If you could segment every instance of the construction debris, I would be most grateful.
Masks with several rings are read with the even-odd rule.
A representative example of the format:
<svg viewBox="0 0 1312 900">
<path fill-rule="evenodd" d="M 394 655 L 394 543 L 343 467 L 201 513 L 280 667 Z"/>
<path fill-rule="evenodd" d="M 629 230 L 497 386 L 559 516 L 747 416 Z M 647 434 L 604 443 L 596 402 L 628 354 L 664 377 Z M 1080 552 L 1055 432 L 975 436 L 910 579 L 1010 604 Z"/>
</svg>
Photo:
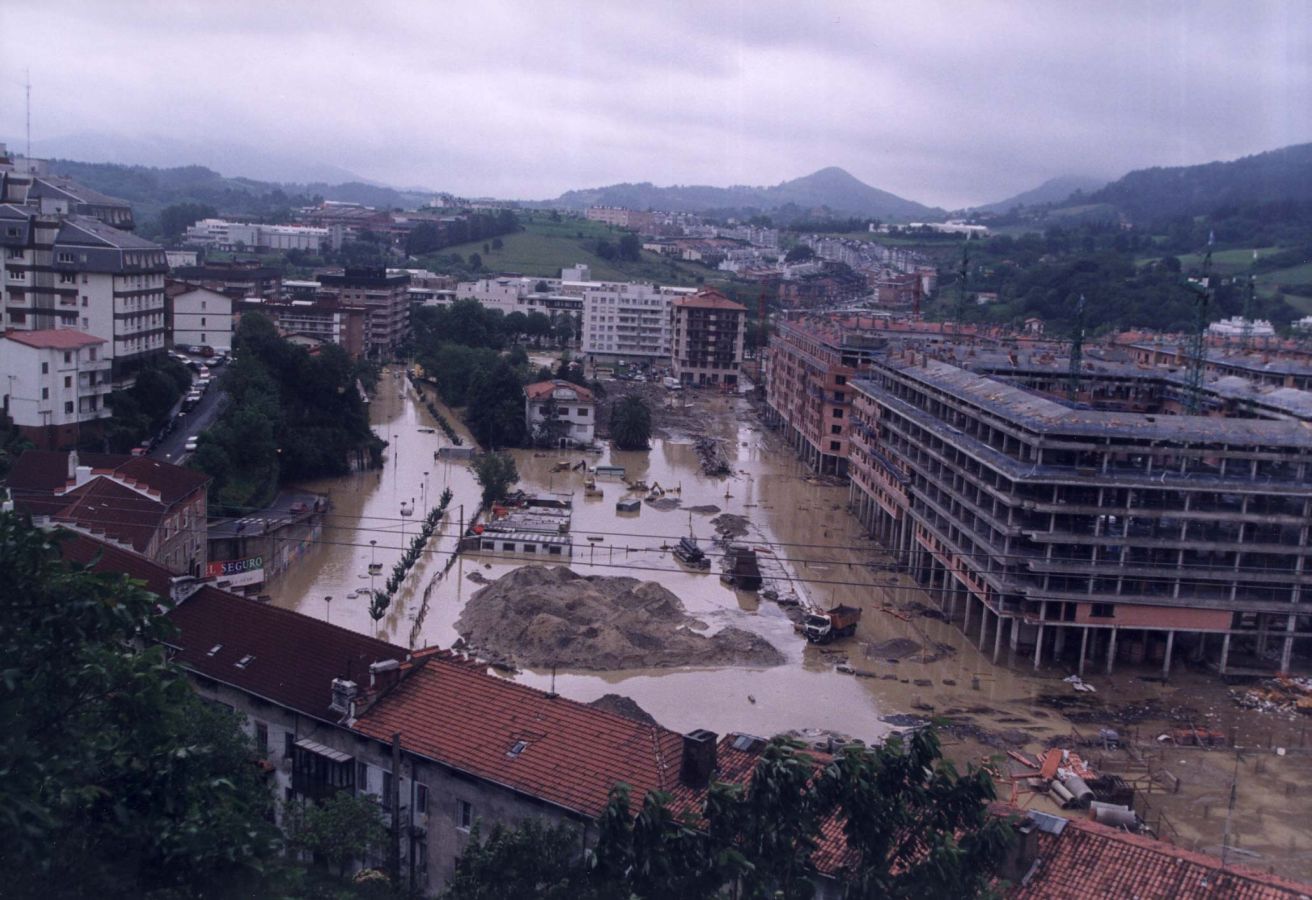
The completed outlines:
<svg viewBox="0 0 1312 900">
<path fill-rule="evenodd" d="M 694 439 L 694 448 L 698 455 L 703 473 L 714 477 L 731 475 L 734 471 L 719 440 L 704 436 L 699 436 Z"/>
<path fill-rule="evenodd" d="M 1292 716 L 1299 713 L 1312 715 L 1312 678 L 1303 678 L 1281 675 L 1246 690 L 1232 690 L 1231 695 L 1240 707 L 1270 713 L 1282 714 Z"/>
</svg>

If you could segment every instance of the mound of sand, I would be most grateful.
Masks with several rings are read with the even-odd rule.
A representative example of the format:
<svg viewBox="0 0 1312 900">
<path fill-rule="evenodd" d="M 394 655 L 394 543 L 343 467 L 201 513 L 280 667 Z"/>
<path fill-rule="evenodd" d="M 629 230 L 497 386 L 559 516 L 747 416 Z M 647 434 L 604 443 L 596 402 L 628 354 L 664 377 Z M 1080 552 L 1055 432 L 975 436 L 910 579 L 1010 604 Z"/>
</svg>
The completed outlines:
<svg viewBox="0 0 1312 900">
<path fill-rule="evenodd" d="M 785 662 L 783 654 L 760 636 L 738 628 L 726 627 L 709 638 L 692 631 L 701 622 L 687 614 L 679 598 L 659 584 L 627 577 L 581 576 L 566 567 L 528 566 L 518 568 L 473 594 L 455 625 L 465 642 L 490 661 L 521 667 L 549 667 L 600 670 L 707 665 L 773 666 Z"/>
<path fill-rule="evenodd" d="M 615 693 L 609 693 L 588 703 L 587 705 L 620 715 L 646 724 L 655 725 L 660 723 L 652 716 L 630 697 Z"/>
</svg>

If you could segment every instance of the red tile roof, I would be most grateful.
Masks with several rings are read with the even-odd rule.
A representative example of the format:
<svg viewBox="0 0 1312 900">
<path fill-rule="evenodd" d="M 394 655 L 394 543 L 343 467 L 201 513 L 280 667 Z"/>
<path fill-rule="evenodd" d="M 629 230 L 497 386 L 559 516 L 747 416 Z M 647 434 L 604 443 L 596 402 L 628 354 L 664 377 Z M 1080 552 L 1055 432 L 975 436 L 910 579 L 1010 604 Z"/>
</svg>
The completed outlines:
<svg viewBox="0 0 1312 900">
<path fill-rule="evenodd" d="M 554 391 L 559 388 L 574 391 L 579 401 L 592 403 L 593 395 L 591 390 L 568 381 L 557 379 L 539 382 L 530 384 L 525 387 L 525 393 L 530 400 L 549 399 Z"/>
<path fill-rule="evenodd" d="M 1039 832 L 1039 864 L 1027 882 L 1007 894 L 1016 900 L 1059 898 L 1066 900 L 1100 900 L 1104 898 L 1138 898 L 1142 900 L 1223 900 L 1284 900 L 1312 897 L 1312 886 L 1236 866 L 1222 867 L 1219 858 L 1193 852 L 1151 838 L 1131 834 L 1084 819 L 1069 820 L 1060 834 Z"/>
<path fill-rule="evenodd" d="M 689 296 L 677 297 L 671 302 L 674 307 L 683 307 L 709 309 L 718 309 L 745 312 L 746 307 L 730 299 L 722 293 L 714 289 L 703 289 Z"/>
<path fill-rule="evenodd" d="M 336 722 L 343 716 L 330 708 L 332 682 L 336 677 L 355 681 L 362 691 L 368 690 L 370 663 L 388 660 L 406 661 L 407 649 L 291 611 L 206 586 L 177 606 L 168 616 L 180 633 L 171 643 L 178 648 L 173 660 L 189 670 L 321 720 Z M 248 656 L 252 657 L 244 667 L 236 665 Z"/>
<path fill-rule="evenodd" d="M 59 349 L 72 350 L 106 343 L 106 340 L 80 331 L 69 329 L 46 329 L 30 331 L 11 331 L 3 335 L 9 339 L 21 344 L 40 349 Z"/>
<path fill-rule="evenodd" d="M 97 572 L 122 573 L 135 580 L 143 582 L 147 590 L 162 598 L 170 597 L 173 575 L 167 569 L 136 553 L 75 532 L 63 532 L 64 536 L 59 543 L 60 555 L 66 561 L 90 567 Z"/>
<path fill-rule="evenodd" d="M 144 552 L 149 548 L 152 538 L 168 516 L 168 507 L 158 501 L 110 479 L 98 478 L 62 496 L 63 506 L 51 516 L 55 521 L 75 525 L 123 544 L 131 545 L 137 551 Z"/>
<path fill-rule="evenodd" d="M 682 736 L 659 726 L 639 722 L 487 674 L 450 659 L 432 658 L 360 716 L 355 729 L 384 742 L 400 731 L 403 749 L 566 809 L 594 817 L 604 810 L 611 787 L 620 782 L 630 785 L 635 805 L 651 790 L 671 790 L 677 783 L 682 750 Z M 514 749 L 520 741 L 524 745 L 516 755 Z"/>
</svg>

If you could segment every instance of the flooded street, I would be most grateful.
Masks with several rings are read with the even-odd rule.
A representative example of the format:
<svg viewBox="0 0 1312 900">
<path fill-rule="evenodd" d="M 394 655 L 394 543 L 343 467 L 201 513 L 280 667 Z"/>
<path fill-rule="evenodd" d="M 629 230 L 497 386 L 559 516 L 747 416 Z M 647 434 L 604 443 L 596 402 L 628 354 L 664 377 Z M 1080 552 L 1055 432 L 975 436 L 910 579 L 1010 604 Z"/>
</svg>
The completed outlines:
<svg viewBox="0 0 1312 900">
<path fill-rule="evenodd" d="M 1094 676 L 1096 713 L 1076 724 L 1062 709 L 1072 690 L 1059 679 L 1069 672 L 1052 666 L 1034 674 L 1028 660 L 996 667 L 957 626 L 937 618 L 938 601 L 903 574 L 846 510 L 848 488 L 814 480 L 776 436 L 758 425 L 745 400 L 698 392 L 690 419 L 699 432 L 720 438 L 735 473 L 726 479 L 702 476 L 691 436 L 677 433 L 655 441 L 649 453 L 514 450 L 524 491 L 573 492 L 573 570 L 583 575 L 627 576 L 660 582 L 713 631 L 731 625 L 755 632 L 782 651 L 788 661 L 779 667 L 651 668 L 608 672 L 527 670 L 507 676 L 585 702 L 613 692 L 630 697 L 666 727 L 770 735 L 793 729 L 827 729 L 872 741 L 889 732 L 888 716 L 948 716 L 968 726 L 944 732 L 945 751 L 960 765 L 995 756 L 1005 747 L 1032 752 L 1072 739 L 1072 728 L 1091 734 L 1118 709 L 1133 702 L 1146 704 L 1150 712 L 1132 721 L 1145 745 L 1167 726 L 1164 711 L 1185 704 L 1211 727 L 1233 732 L 1241 745 L 1297 748 L 1287 757 L 1245 755 L 1238 771 L 1241 788 L 1233 824 L 1242 828 L 1242 847 L 1263 856 L 1242 861 L 1301 877 L 1312 875 L 1312 839 L 1267 810 L 1311 811 L 1301 787 L 1311 777 L 1305 724 L 1238 710 L 1214 676 L 1182 669 L 1168 684 L 1125 666 L 1113 677 Z M 268 591 L 280 605 L 373 635 L 367 596 L 370 559 L 381 564 L 380 587 L 429 508 L 448 486 L 455 495 L 447 516 L 376 630 L 379 637 L 408 647 L 452 646 L 460 611 L 480 586 L 534 559 L 462 554 L 446 574 L 462 519 L 478 507 L 479 489 L 466 463 L 436 462 L 434 452 L 449 441 L 436 424 L 395 369 L 384 374 L 370 412 L 375 431 L 389 442 L 384 469 L 303 485 L 332 497 L 322 543 Z M 770 589 L 799 594 L 819 606 L 854 605 L 864 610 L 855 638 L 818 648 L 803 641 L 779 604 L 722 585 L 714 519 L 721 512 L 743 516 L 750 530 L 736 541 L 757 548 Z M 1179 793 L 1157 793 L 1148 798 L 1182 845 L 1200 848 L 1219 847 L 1234 753 L 1172 747 L 1149 762 L 1183 779 Z M 623 466 L 626 480 L 660 485 L 669 492 L 659 507 L 643 502 L 638 513 L 617 513 L 616 500 L 641 496 L 617 478 L 597 478 L 602 498 L 584 498 L 582 471 L 555 471 L 584 458 L 591 464 Z M 709 574 L 686 570 L 668 549 L 690 532 L 713 559 Z M 1014 799 L 1054 813 L 1046 798 L 1021 793 Z M 893 641 L 921 648 L 890 659 L 886 649 Z M 1003 767 L 999 794 L 1006 799 L 1012 790 Z M 411 520 L 399 513 L 412 499 L 418 512 Z"/>
</svg>

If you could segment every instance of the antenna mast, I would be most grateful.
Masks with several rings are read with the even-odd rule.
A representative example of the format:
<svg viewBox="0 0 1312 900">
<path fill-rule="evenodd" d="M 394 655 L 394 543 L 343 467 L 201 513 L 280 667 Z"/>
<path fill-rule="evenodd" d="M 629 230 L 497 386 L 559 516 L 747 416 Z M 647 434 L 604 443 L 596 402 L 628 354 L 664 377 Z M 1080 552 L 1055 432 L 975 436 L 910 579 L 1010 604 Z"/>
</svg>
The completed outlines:
<svg viewBox="0 0 1312 900">
<path fill-rule="evenodd" d="M 1192 415 L 1198 414 L 1202 404 L 1202 389 L 1206 349 L 1205 337 L 1211 293 L 1210 277 L 1214 239 L 1214 233 L 1209 233 L 1208 246 L 1203 260 L 1201 283 L 1198 290 L 1195 306 L 1195 320 L 1190 340 L 1185 399 L 1186 413 Z"/>
<path fill-rule="evenodd" d="M 1068 387 L 1068 399 L 1072 401 L 1076 399 L 1080 385 L 1082 369 L 1082 347 L 1085 334 L 1085 298 L 1082 293 L 1077 302 L 1074 320 L 1069 362 Z"/>
<path fill-rule="evenodd" d="M 31 95 L 30 66 L 26 71 L 25 89 L 26 99 L 26 153 L 27 165 L 30 171 L 31 165 Z"/>
<path fill-rule="evenodd" d="M 1255 311 L 1255 284 L 1254 277 L 1250 273 L 1243 312 L 1243 318 L 1241 332 L 1241 350 L 1246 351 L 1251 350 Z"/>
</svg>

